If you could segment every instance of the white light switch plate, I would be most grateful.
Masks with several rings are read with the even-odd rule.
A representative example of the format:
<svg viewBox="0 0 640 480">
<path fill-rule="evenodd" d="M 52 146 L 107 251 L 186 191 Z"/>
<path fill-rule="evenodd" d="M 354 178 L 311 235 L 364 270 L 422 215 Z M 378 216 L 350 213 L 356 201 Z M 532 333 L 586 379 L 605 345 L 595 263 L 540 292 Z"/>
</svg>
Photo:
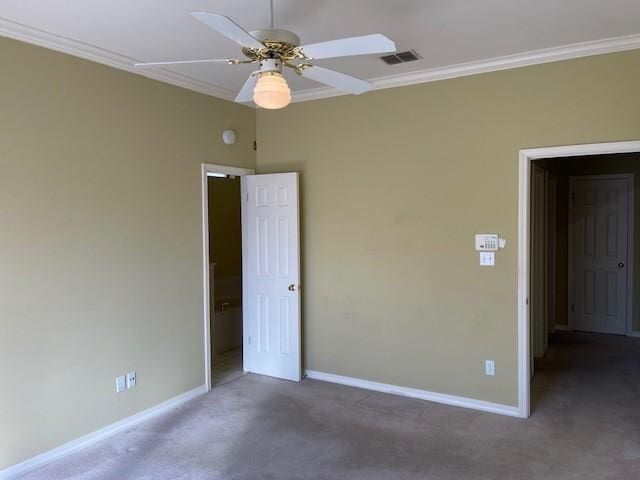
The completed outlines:
<svg viewBox="0 0 640 480">
<path fill-rule="evenodd" d="M 126 388 L 128 389 L 132 388 L 136 386 L 136 373 L 137 372 L 133 371 L 126 374 Z"/>
<path fill-rule="evenodd" d="M 116 377 L 116 392 L 119 393 L 124 392 L 122 391 L 126 390 L 126 386 L 125 375 L 121 375 L 121 376 Z"/>
<path fill-rule="evenodd" d="M 480 265 L 483 266 L 495 266 L 495 253 L 493 252 L 481 252 L 479 253 L 480 261 Z"/>
<path fill-rule="evenodd" d="M 485 374 L 488 376 L 495 376 L 495 362 L 492 360 L 486 360 L 485 363 Z"/>
</svg>

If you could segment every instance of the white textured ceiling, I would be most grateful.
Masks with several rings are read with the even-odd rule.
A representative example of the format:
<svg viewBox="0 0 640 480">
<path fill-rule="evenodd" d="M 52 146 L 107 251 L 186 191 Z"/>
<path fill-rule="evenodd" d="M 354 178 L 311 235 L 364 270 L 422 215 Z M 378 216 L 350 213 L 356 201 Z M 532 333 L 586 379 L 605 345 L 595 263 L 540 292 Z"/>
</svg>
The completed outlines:
<svg viewBox="0 0 640 480">
<path fill-rule="evenodd" d="M 414 49 L 424 58 L 416 62 L 392 67 L 387 66 L 375 57 L 357 57 L 316 62 L 324 66 L 369 79 L 549 48 L 640 33 L 640 0 L 275 0 L 275 27 L 296 31 L 303 43 L 381 32 L 395 41 L 399 50 Z M 190 17 L 189 12 L 206 11 L 228 15 L 247 30 L 267 28 L 269 0 L 1 0 L 0 17 L 5 32 L 14 28 L 52 36 L 67 44 L 78 42 L 81 48 L 90 48 L 129 61 L 159 61 L 242 56 L 238 46 Z M 221 64 L 172 67 L 168 69 L 178 76 L 211 87 L 211 93 L 228 98 L 240 87 L 253 67 L 249 65 L 232 66 Z M 317 88 L 319 84 L 300 78 L 289 78 L 294 92 Z"/>
</svg>

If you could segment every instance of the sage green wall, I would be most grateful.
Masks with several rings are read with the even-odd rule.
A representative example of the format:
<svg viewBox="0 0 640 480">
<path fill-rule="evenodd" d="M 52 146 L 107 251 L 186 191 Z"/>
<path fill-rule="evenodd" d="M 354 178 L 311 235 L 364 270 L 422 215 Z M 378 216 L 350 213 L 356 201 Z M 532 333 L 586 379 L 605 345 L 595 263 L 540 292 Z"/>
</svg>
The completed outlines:
<svg viewBox="0 0 640 480">
<path fill-rule="evenodd" d="M 219 278 L 242 277 L 242 232 L 241 228 L 240 177 L 233 178 L 235 179 L 208 177 L 208 202 L 210 233 L 209 242 L 210 261 L 216 263 L 215 276 Z M 238 292 L 238 297 L 241 297 L 241 292 Z"/>
<path fill-rule="evenodd" d="M 19 462 L 204 384 L 202 294 L 201 163 L 206 162 L 254 168 L 255 114 L 254 110 L 51 51 L 6 39 L 0 39 L 0 265 L 0 468 Z M 134 369 L 138 372 L 137 388 L 116 395 L 115 376 Z M 219 139 L 223 128 L 235 128 L 240 142 L 229 148 Z"/>
<path fill-rule="evenodd" d="M 359 96 L 346 96 L 292 105 L 281 111 L 257 111 L 258 172 L 301 171 L 302 194 L 304 356 L 305 368 L 513 405 L 517 404 L 517 226 L 518 150 L 523 148 L 635 139 L 640 138 L 640 52 L 636 51 L 561 62 L 375 92 Z M 506 249 L 497 253 L 496 268 L 479 268 L 473 235 L 478 232 L 497 232 L 507 239 Z M 485 358 L 496 360 L 496 377 L 486 377 L 483 371 Z"/>
</svg>

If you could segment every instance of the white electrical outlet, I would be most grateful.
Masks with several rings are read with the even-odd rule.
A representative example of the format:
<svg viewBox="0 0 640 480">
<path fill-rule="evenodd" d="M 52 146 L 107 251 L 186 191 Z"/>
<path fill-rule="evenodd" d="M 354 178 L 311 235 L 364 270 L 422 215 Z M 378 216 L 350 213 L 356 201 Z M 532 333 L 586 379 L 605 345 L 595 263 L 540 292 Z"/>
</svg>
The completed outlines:
<svg viewBox="0 0 640 480">
<path fill-rule="evenodd" d="M 136 386 L 136 373 L 137 372 L 133 371 L 126 374 L 126 388 L 128 389 L 132 388 Z"/>
<path fill-rule="evenodd" d="M 485 374 L 488 376 L 495 376 L 495 362 L 492 360 L 486 360 L 485 363 Z"/>
<path fill-rule="evenodd" d="M 123 392 L 126 388 L 126 384 L 125 375 L 121 375 L 117 377 L 116 378 L 116 392 L 119 393 Z"/>
</svg>

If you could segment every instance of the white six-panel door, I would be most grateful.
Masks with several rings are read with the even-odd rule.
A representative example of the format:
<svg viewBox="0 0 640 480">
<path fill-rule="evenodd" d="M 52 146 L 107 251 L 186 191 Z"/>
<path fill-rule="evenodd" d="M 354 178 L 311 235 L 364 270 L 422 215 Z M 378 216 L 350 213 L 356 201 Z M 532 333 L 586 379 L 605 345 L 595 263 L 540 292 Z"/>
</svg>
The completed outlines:
<svg viewBox="0 0 640 480">
<path fill-rule="evenodd" d="M 630 183 L 628 178 L 611 176 L 600 177 L 575 177 L 571 179 L 572 189 L 570 226 L 572 259 L 570 261 L 572 284 L 572 329 L 585 331 L 625 335 L 627 328 L 628 237 L 629 229 L 628 220 Z"/>
<path fill-rule="evenodd" d="M 243 206 L 243 231 L 245 255 L 243 279 L 244 339 L 244 369 L 251 372 L 296 381 L 301 379 L 300 275 L 299 240 L 299 201 L 297 173 L 280 173 L 276 174 L 244 176 Z"/>
</svg>

